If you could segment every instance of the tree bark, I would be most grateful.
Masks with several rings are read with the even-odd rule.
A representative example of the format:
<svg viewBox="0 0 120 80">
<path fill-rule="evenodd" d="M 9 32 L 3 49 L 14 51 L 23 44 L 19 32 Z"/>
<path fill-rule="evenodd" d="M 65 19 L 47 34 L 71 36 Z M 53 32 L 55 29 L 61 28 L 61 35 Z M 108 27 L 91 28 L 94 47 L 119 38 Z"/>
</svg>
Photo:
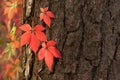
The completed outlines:
<svg viewBox="0 0 120 80">
<path fill-rule="evenodd" d="M 46 33 L 49 40 L 56 40 L 58 49 L 61 51 L 62 55 L 62 59 L 55 59 L 54 67 L 52 72 L 50 72 L 44 63 L 44 61 L 38 61 L 37 56 L 30 50 L 28 46 L 25 46 L 22 54 L 21 59 L 22 63 L 21 64 L 23 71 L 23 72 L 20 76 L 20 80 L 120 80 L 120 44 L 120 0 L 25 0 L 24 3 L 24 23 L 28 23 L 31 24 L 32 17 L 33 19 L 34 17 L 35 24 L 41 24 L 40 20 L 39 19 L 40 7 L 46 7 L 48 6 L 51 11 L 53 11 L 56 16 L 56 18 L 52 21 L 52 25 L 50 29 L 46 27 Z"/>
</svg>

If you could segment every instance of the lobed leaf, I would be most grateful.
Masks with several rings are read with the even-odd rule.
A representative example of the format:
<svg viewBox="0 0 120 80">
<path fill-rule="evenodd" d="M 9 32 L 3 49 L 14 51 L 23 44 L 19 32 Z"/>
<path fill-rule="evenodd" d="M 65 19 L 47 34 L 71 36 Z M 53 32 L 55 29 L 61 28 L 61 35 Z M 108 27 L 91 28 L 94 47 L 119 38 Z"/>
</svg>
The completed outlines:
<svg viewBox="0 0 120 80">
<path fill-rule="evenodd" d="M 40 60 L 44 59 L 45 55 L 45 49 L 43 48 L 41 48 L 38 53 L 38 59 Z"/>
<path fill-rule="evenodd" d="M 48 49 L 52 54 L 53 56 L 57 58 L 61 58 L 61 55 L 58 49 L 54 47 L 48 47 Z"/>
<path fill-rule="evenodd" d="M 22 46 L 26 44 L 29 44 L 31 39 L 31 32 L 29 31 L 25 32 L 21 37 L 20 42 L 20 46 Z"/>
<path fill-rule="evenodd" d="M 52 53 L 48 51 L 48 50 L 46 50 L 45 55 L 45 62 L 50 71 L 52 71 L 52 67 L 54 60 L 54 58 L 52 54 L 50 54 Z"/>
<path fill-rule="evenodd" d="M 20 28 L 20 29 L 24 31 L 28 31 L 32 30 L 31 26 L 28 24 L 24 24 L 18 28 Z"/>
<path fill-rule="evenodd" d="M 51 22 L 50 17 L 46 15 L 44 15 L 44 19 L 43 20 L 48 26 L 49 28 L 51 24 Z"/>
<path fill-rule="evenodd" d="M 42 32 L 38 31 L 36 31 L 36 35 L 39 40 L 42 41 L 47 41 L 46 35 Z"/>
<path fill-rule="evenodd" d="M 56 45 L 56 41 L 51 40 L 47 42 L 47 46 L 50 47 L 51 46 L 55 46 Z"/>
<path fill-rule="evenodd" d="M 45 42 L 42 42 L 41 46 L 42 44 L 42 48 L 45 48 L 46 50 L 47 46 Z"/>
<path fill-rule="evenodd" d="M 40 13 L 40 20 L 41 22 L 44 18 L 45 13 L 44 15 L 44 13 Z"/>
<path fill-rule="evenodd" d="M 39 46 L 39 40 L 38 39 L 34 34 L 33 32 L 31 35 L 30 48 L 34 51 L 35 55 L 37 51 Z"/>
<path fill-rule="evenodd" d="M 47 15 L 52 18 L 55 18 L 55 16 L 51 11 L 47 11 L 46 14 Z"/>
<path fill-rule="evenodd" d="M 35 26 L 34 29 L 36 31 L 44 31 L 46 29 L 41 25 L 39 24 Z"/>
</svg>

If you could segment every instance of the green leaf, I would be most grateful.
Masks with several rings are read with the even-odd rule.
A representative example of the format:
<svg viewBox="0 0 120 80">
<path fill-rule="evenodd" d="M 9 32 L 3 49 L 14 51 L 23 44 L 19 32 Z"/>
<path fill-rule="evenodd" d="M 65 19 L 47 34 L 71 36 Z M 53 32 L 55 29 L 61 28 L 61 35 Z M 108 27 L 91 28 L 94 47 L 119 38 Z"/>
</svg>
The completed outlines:
<svg viewBox="0 0 120 80">
<path fill-rule="evenodd" d="M 14 46 L 13 46 L 8 43 L 7 44 L 7 45 L 4 51 L 4 52 L 6 55 L 7 60 L 9 60 L 12 55 L 16 55 L 15 54 Z"/>
<path fill-rule="evenodd" d="M 16 26 L 14 24 L 10 32 L 11 37 L 12 36 L 15 36 L 16 30 Z"/>
</svg>

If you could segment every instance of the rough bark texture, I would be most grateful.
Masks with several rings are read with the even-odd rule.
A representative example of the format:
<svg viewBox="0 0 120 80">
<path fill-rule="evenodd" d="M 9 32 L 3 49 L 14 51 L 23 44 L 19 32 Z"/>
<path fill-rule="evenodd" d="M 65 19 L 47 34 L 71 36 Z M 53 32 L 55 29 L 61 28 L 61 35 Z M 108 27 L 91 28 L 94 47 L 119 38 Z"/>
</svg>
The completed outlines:
<svg viewBox="0 0 120 80">
<path fill-rule="evenodd" d="M 28 23 L 31 24 L 31 20 L 34 16 L 35 22 L 35 24 L 41 23 L 39 20 L 39 14 L 40 12 L 39 8 L 49 6 L 49 9 L 53 11 L 56 16 L 56 19 L 52 20 L 52 25 L 50 29 L 47 28 L 46 32 L 48 39 L 52 39 L 57 41 L 58 42 L 57 46 L 60 50 L 62 54 L 62 59 L 58 60 L 57 58 L 55 61 L 53 72 L 50 72 L 44 63 L 44 61 L 38 61 L 37 56 L 37 55 L 32 54 L 32 51 L 27 47 L 24 48 L 24 51 L 21 58 L 22 62 L 23 73 L 21 74 L 20 79 L 21 80 L 120 80 L 120 27 L 120 0 L 26 0 L 24 4 L 24 8 L 25 12 L 24 17 L 24 23 Z M 31 1 L 31 6 L 30 4 Z"/>
</svg>

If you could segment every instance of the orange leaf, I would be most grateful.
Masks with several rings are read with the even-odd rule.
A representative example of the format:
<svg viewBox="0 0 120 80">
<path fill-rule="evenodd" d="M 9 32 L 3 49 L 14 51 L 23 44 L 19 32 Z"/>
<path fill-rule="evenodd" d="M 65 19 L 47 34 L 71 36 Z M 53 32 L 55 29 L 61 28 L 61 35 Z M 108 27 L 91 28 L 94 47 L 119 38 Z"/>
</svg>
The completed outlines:
<svg viewBox="0 0 120 80">
<path fill-rule="evenodd" d="M 15 75 L 15 72 L 10 72 L 9 75 L 12 79 Z"/>
<path fill-rule="evenodd" d="M 20 61 L 18 58 L 15 60 L 15 64 L 18 64 Z"/>
<path fill-rule="evenodd" d="M 8 73 L 11 69 L 12 68 L 14 67 L 10 64 L 7 64 L 5 68 L 5 72 L 4 75 L 7 75 Z"/>
<path fill-rule="evenodd" d="M 8 60 L 13 64 L 14 62 L 14 61 L 12 57 Z"/>
<path fill-rule="evenodd" d="M 5 2 L 4 15 L 7 14 L 8 19 L 10 19 L 11 20 L 15 14 L 16 14 L 18 10 L 17 5 L 18 5 L 17 1 L 13 2 L 14 1 L 8 1 L 6 2 Z"/>
<path fill-rule="evenodd" d="M 7 6 L 4 10 L 4 15 L 8 13 L 9 12 L 9 8 Z"/>
<path fill-rule="evenodd" d="M 19 41 L 14 41 L 14 49 L 19 48 Z"/>
<path fill-rule="evenodd" d="M 14 11 L 11 10 L 13 9 L 9 10 L 8 15 L 8 19 L 12 19 L 14 14 Z"/>
<path fill-rule="evenodd" d="M 15 13 L 17 13 L 17 8 L 10 8 L 8 14 L 8 18 L 11 19 L 12 19 Z"/>
<path fill-rule="evenodd" d="M 14 41 L 10 43 L 10 44 L 14 46 L 14 50 L 16 50 L 16 48 L 19 48 L 19 41 Z"/>
</svg>

